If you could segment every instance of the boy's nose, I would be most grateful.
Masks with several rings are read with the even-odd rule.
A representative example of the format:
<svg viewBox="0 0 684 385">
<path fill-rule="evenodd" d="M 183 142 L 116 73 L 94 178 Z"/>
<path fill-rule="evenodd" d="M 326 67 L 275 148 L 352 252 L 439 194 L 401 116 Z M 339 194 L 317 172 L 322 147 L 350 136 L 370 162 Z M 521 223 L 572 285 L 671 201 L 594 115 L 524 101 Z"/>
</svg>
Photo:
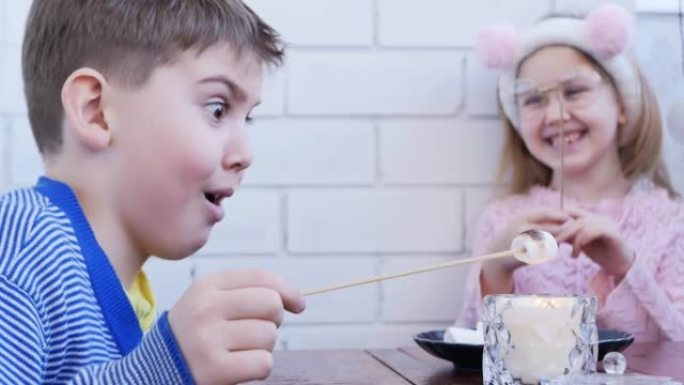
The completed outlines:
<svg viewBox="0 0 684 385">
<path fill-rule="evenodd" d="M 230 139 L 226 147 L 223 159 L 223 167 L 228 170 L 234 170 L 238 172 L 245 170 L 252 164 L 253 158 L 253 153 L 246 130 L 240 130 L 240 132 Z"/>
</svg>

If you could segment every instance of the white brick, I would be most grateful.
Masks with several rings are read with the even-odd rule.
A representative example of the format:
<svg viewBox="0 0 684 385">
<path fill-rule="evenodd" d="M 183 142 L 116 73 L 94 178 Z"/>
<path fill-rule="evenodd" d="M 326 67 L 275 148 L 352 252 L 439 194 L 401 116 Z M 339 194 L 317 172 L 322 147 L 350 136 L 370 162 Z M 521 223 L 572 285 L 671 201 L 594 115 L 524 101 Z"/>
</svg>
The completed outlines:
<svg viewBox="0 0 684 385">
<path fill-rule="evenodd" d="M 251 131 L 255 157 L 255 162 L 245 178 L 245 184 L 255 185 L 358 184 L 372 184 L 375 177 L 375 144 L 374 129 L 371 123 L 362 121 L 329 120 L 325 121 L 299 120 L 272 120 L 255 123 Z"/>
<path fill-rule="evenodd" d="M 255 117 L 279 116 L 283 115 L 285 106 L 285 93 L 284 70 L 281 68 L 275 68 L 264 71 L 264 83 L 262 93 L 262 103 L 254 109 L 252 116 Z"/>
<path fill-rule="evenodd" d="M 4 0 L 4 8 L 5 6 L 4 19 L 0 19 L 0 20 L 4 20 L 5 40 L 4 41 L 9 43 L 18 45 L 22 43 L 25 24 L 31 3 L 31 0 Z"/>
<path fill-rule="evenodd" d="M 280 332 L 283 345 L 289 350 L 301 350 L 305 349 L 316 350 L 339 349 L 387 349 L 408 346 L 416 346 L 413 340 L 413 336 L 421 332 L 433 330 L 444 330 L 449 324 L 447 323 L 419 323 L 421 324 L 401 325 L 361 325 L 327 326 L 312 326 L 300 327 L 299 325 L 291 326 L 285 323 Z"/>
<path fill-rule="evenodd" d="M 484 25 L 495 23 L 510 23 L 520 26 L 528 25 L 550 10 L 551 1 L 529 0 L 485 0 L 466 3 L 462 1 L 438 0 L 422 0 L 419 5 L 413 0 L 379 0 L 379 28 L 380 44 L 388 46 L 445 46 L 449 47 L 474 45 L 477 34 Z"/>
<path fill-rule="evenodd" d="M 480 116 L 495 117 L 498 115 L 497 106 L 497 83 L 499 74 L 497 71 L 485 69 L 472 54 L 466 57 L 467 84 L 466 87 L 467 91 L 465 104 L 468 116 Z"/>
<path fill-rule="evenodd" d="M 190 258 L 178 261 L 166 261 L 156 258 L 152 258 L 145 264 L 143 269 L 148 277 L 157 303 L 157 308 L 160 313 L 167 310 L 171 309 L 192 283 L 192 272 L 194 261 Z"/>
<path fill-rule="evenodd" d="M 229 270 L 256 269 L 266 270 L 285 278 L 302 291 L 344 283 L 358 279 L 377 275 L 375 260 L 371 257 L 310 257 L 304 258 L 290 257 L 270 258 L 256 257 L 226 258 L 205 258 L 197 259 L 197 277 L 201 278 L 210 272 Z M 289 324 L 296 324 L 360 322 L 373 322 L 375 318 L 375 310 L 378 305 L 378 285 L 365 285 L 334 292 L 324 293 L 307 297 L 307 309 L 302 314 L 296 315 L 286 313 L 285 322 Z"/>
<path fill-rule="evenodd" d="M 637 34 L 635 38 L 634 51 L 643 72 L 658 98 L 659 105 L 664 113 L 665 123 L 670 124 L 668 114 L 671 105 L 682 102 L 684 95 L 682 91 L 684 80 L 682 76 L 681 49 L 681 42 L 677 34 L 673 34 L 672 31 L 678 29 L 678 18 L 674 15 L 649 14 L 640 16 L 637 27 Z"/>
<path fill-rule="evenodd" d="M 495 193 L 494 188 L 470 188 L 465 190 L 465 200 L 466 216 L 465 220 L 466 236 L 466 248 L 471 251 L 473 238 L 480 216 L 488 203 L 492 201 L 495 197 Z"/>
<path fill-rule="evenodd" d="M 8 23 L 6 21 L 7 17 L 5 16 L 6 14 L 6 7 L 5 0 L 0 0 L 0 44 L 6 42 L 7 26 Z"/>
<path fill-rule="evenodd" d="M 299 252 L 451 252 L 461 250 L 461 191 L 441 189 L 381 190 L 345 189 L 333 191 L 311 190 L 291 192 L 289 196 L 289 213 L 288 220 L 289 240 L 288 248 L 292 251 Z"/>
<path fill-rule="evenodd" d="M 678 0 L 634 0 L 634 6 L 635 10 L 641 14 L 659 14 L 657 13 L 666 14 L 670 14 L 677 15 L 679 8 Z"/>
<path fill-rule="evenodd" d="M 226 212 L 225 218 L 214 227 L 208 242 L 198 253 L 203 254 L 242 253 L 276 253 L 281 249 L 282 245 L 281 209 L 279 193 L 275 192 L 258 191 L 247 189 L 241 189 L 223 205 Z"/>
<path fill-rule="evenodd" d="M 454 115 L 460 107 L 462 96 L 462 55 L 454 52 L 405 51 L 401 52 L 368 52 L 356 51 L 334 52 L 310 52 L 292 51 L 288 65 L 289 77 L 288 111 L 293 114 L 332 115 Z"/>
<path fill-rule="evenodd" d="M 21 73 L 20 50 L 20 46 L 11 44 L 0 44 L 0 114 L 21 114 L 26 112 L 26 108 L 23 90 L 23 86 Z"/>
<path fill-rule="evenodd" d="M 297 45 L 352 46 L 367 46 L 372 44 L 373 34 L 373 2 L 366 0 L 292 0 L 284 1 L 262 0 L 248 0 L 247 2 L 261 17 L 281 34 L 286 42 Z"/>
<path fill-rule="evenodd" d="M 468 271 L 467 266 L 459 266 L 386 281 L 382 282 L 383 300 L 381 311 L 381 317 L 384 322 L 454 322 L 461 307 L 465 278 Z M 393 274 L 435 264 L 453 261 L 455 257 L 421 257 L 386 257 L 382 269 L 382 274 Z"/>
<path fill-rule="evenodd" d="M 618 4 L 633 12 L 635 4 L 634 0 L 555 0 L 555 11 L 559 13 L 566 13 L 580 15 L 586 14 L 600 5 L 606 3 Z"/>
<path fill-rule="evenodd" d="M 492 182 L 502 145 L 502 129 L 497 121 L 464 121 L 458 120 L 432 121 L 414 120 L 410 121 L 387 122 L 381 124 L 381 166 L 383 180 L 389 183 L 410 184 L 430 183 L 449 184 L 479 184 Z"/>
<path fill-rule="evenodd" d="M 10 187 L 9 180 L 10 156 L 10 150 L 8 140 L 10 123 L 9 119 L 0 118 L 0 193 L 7 191 Z"/>
<path fill-rule="evenodd" d="M 31 186 L 35 184 L 39 176 L 43 175 L 43 164 L 34 139 L 27 119 L 22 118 L 11 120 L 11 150 L 10 170 L 11 182 L 14 187 L 20 187 Z"/>
</svg>

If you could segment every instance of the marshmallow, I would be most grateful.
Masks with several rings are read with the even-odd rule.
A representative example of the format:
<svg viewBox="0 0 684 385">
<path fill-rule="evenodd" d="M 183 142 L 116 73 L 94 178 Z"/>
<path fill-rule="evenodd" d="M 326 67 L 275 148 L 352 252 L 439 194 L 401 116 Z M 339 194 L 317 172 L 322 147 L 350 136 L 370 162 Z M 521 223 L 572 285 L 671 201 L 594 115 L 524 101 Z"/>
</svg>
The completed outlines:
<svg viewBox="0 0 684 385">
<path fill-rule="evenodd" d="M 453 343 L 465 344 L 472 345 L 484 345 L 484 340 L 482 327 L 482 323 L 478 322 L 476 330 L 464 328 L 454 327 L 448 327 L 445 331 L 443 339 L 444 339 L 444 342 Z"/>
<path fill-rule="evenodd" d="M 536 264 L 546 262 L 556 257 L 558 253 L 558 245 L 555 239 L 550 233 L 534 229 L 523 232 L 514 238 L 511 245 L 511 249 L 514 250 L 514 255 L 516 259 L 529 264 Z M 517 251 L 522 249 L 525 251 Z"/>
</svg>

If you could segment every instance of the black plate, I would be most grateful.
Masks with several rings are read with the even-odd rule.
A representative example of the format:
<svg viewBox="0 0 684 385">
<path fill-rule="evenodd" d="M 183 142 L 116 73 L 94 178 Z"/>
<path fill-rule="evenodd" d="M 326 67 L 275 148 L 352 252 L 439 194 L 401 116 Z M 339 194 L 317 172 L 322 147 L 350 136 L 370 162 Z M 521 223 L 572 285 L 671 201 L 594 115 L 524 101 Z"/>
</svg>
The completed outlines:
<svg viewBox="0 0 684 385">
<path fill-rule="evenodd" d="M 432 355 L 452 362 L 455 370 L 466 371 L 481 371 L 482 367 L 482 363 L 483 345 L 477 345 L 453 343 L 443 341 L 444 330 L 434 330 L 420 333 L 414 336 L 414 341 L 425 350 Z M 605 355 L 609 352 L 616 351 L 622 351 L 634 341 L 634 337 L 629 333 L 613 330 L 598 330 L 598 336 L 599 340 L 598 345 L 598 361 L 602 360 Z"/>
</svg>

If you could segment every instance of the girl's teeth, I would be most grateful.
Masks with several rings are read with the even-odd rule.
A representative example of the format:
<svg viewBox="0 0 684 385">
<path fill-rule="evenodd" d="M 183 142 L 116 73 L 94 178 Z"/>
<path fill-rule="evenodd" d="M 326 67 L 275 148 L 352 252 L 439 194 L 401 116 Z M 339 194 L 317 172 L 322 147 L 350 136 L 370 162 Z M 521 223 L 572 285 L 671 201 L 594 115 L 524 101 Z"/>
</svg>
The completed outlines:
<svg viewBox="0 0 684 385">
<path fill-rule="evenodd" d="M 567 134 L 563 137 L 565 145 L 566 144 L 571 144 L 578 140 L 580 138 L 580 134 L 578 133 L 570 133 L 572 134 Z M 558 146 L 562 136 L 558 136 L 553 138 L 552 143 L 553 146 Z"/>
</svg>

